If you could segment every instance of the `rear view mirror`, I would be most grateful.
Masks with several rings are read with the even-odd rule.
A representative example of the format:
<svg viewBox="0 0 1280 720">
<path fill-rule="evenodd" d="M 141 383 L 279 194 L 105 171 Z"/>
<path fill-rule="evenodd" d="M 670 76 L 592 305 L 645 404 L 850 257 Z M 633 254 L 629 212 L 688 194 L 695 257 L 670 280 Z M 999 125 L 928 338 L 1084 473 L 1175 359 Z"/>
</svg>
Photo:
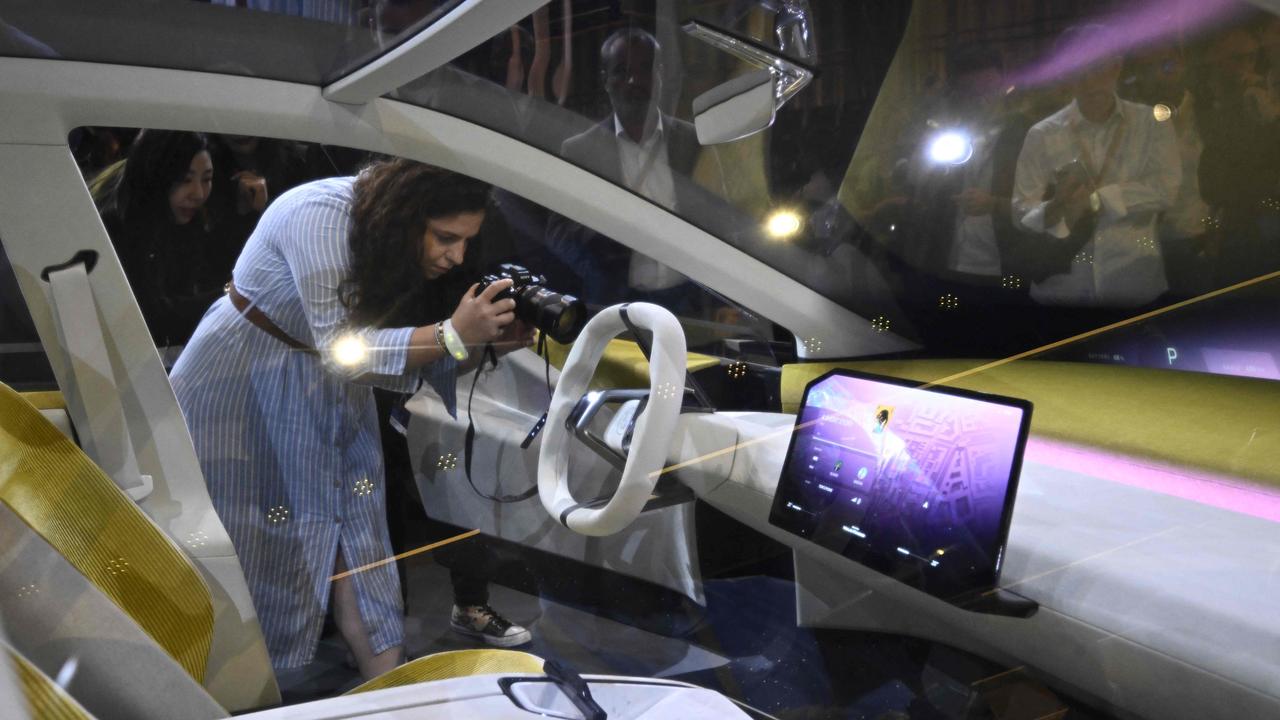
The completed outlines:
<svg viewBox="0 0 1280 720">
<path fill-rule="evenodd" d="M 696 97 L 693 101 L 692 107 L 697 138 L 701 145 L 710 145 L 738 140 L 768 128 L 773 124 L 776 111 L 773 74 L 763 69 L 739 76 Z"/>
<path fill-rule="evenodd" d="M 771 127 L 778 110 L 813 79 L 814 71 L 755 42 L 734 36 L 699 21 L 691 21 L 683 26 L 684 32 L 759 68 L 734 78 L 698 96 L 693 102 L 694 121 L 699 144 L 708 145 L 738 140 Z"/>
</svg>

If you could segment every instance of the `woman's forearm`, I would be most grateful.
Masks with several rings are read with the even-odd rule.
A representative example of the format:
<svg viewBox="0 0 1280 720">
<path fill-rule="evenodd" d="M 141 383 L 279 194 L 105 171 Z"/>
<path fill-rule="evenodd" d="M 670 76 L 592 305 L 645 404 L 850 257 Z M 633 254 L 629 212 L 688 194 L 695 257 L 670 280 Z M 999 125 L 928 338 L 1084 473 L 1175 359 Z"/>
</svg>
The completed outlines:
<svg viewBox="0 0 1280 720">
<path fill-rule="evenodd" d="M 448 355 L 447 349 L 441 347 L 436 337 L 436 324 L 431 324 L 416 328 L 411 336 L 408 354 L 406 361 L 406 369 L 411 370 L 423 367 L 443 358 Z M 483 346 L 468 346 L 468 358 L 458 363 L 460 373 L 465 373 L 477 366 L 483 356 Z"/>
<path fill-rule="evenodd" d="M 406 362 L 406 369 L 415 369 L 423 367 L 446 356 L 446 351 L 438 342 L 436 338 L 436 324 L 431 324 L 416 328 L 411 335 Z"/>
</svg>

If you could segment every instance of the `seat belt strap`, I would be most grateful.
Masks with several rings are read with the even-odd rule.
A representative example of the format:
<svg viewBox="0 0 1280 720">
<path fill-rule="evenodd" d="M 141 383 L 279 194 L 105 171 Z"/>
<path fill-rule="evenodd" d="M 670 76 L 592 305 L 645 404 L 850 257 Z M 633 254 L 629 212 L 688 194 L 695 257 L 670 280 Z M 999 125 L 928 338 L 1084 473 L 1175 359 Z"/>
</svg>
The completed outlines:
<svg viewBox="0 0 1280 720">
<path fill-rule="evenodd" d="M 153 477 L 141 474 L 106 346 L 106 341 L 86 267 L 82 261 L 60 268 L 47 273 L 52 295 L 53 316 L 62 346 L 66 353 L 74 387 L 67 388 L 68 409 L 84 450 L 114 482 L 136 502 L 146 498 L 154 489 Z"/>
</svg>

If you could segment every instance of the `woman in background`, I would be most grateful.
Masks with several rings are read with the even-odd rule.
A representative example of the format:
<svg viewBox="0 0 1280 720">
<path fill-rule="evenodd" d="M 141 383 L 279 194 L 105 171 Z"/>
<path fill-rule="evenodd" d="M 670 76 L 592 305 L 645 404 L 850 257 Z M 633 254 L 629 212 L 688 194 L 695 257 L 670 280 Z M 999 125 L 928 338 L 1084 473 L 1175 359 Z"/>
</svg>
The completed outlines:
<svg viewBox="0 0 1280 720">
<path fill-rule="evenodd" d="M 205 135 L 193 132 L 146 130 L 139 135 L 125 160 L 104 170 L 90 188 L 157 347 L 178 346 L 184 344 L 227 280 L 234 257 L 215 235 L 207 206 L 212 186 L 213 166 Z"/>
</svg>

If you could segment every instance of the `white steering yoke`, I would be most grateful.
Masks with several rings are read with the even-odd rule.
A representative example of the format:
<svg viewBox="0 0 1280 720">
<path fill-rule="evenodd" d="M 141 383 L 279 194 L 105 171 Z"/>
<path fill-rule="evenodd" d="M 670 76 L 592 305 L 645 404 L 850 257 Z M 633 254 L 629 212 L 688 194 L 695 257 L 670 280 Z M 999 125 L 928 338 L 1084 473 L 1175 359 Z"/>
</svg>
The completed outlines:
<svg viewBox="0 0 1280 720">
<path fill-rule="evenodd" d="M 553 395 L 539 455 L 538 470 L 538 494 L 546 510 L 568 528 L 585 535 L 604 536 L 618 532 L 635 520 L 652 494 L 667 455 L 670 440 L 683 403 L 687 357 L 684 333 L 676 318 L 666 309 L 646 302 L 610 306 L 590 320 L 575 343 L 563 367 Z M 650 391 L 646 408 L 637 421 L 618 489 L 603 507 L 594 507 L 575 499 L 568 488 L 568 463 L 571 432 L 565 423 L 586 391 L 596 367 L 610 340 L 628 328 L 627 320 L 633 327 L 651 331 Z"/>
</svg>

